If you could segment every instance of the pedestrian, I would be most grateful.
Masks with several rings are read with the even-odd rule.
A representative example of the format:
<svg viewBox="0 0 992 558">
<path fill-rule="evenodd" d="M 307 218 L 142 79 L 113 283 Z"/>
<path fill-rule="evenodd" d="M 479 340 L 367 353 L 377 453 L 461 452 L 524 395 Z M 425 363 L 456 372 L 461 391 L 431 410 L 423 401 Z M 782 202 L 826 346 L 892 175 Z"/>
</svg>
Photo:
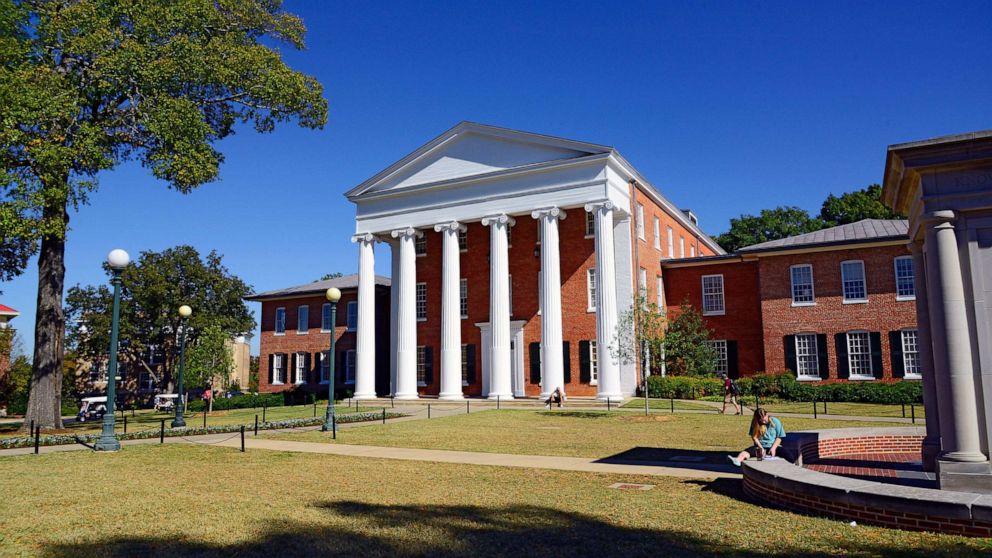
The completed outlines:
<svg viewBox="0 0 992 558">
<path fill-rule="evenodd" d="M 754 445 L 740 452 L 736 457 L 728 455 L 730 461 L 737 466 L 748 459 L 754 457 L 760 460 L 766 456 L 777 457 L 782 440 L 787 435 L 781 422 L 777 417 L 773 417 L 763 408 L 756 408 L 750 426 L 749 433 Z"/>
<path fill-rule="evenodd" d="M 742 415 L 743 412 L 742 408 L 738 402 L 738 398 L 740 394 L 740 388 L 734 380 L 730 379 L 728 375 L 724 374 L 722 375 L 724 382 L 724 399 L 721 414 L 725 414 L 726 408 L 728 401 L 733 404 L 735 411 L 735 415 Z"/>
<path fill-rule="evenodd" d="M 207 412 L 212 412 L 212 390 L 210 384 L 207 384 L 205 391 L 203 393 L 203 398 Z"/>
<path fill-rule="evenodd" d="M 559 409 L 561 408 L 566 398 L 564 391 L 560 387 L 556 387 L 549 397 L 545 402 L 545 405 L 547 409 L 551 408 L 552 403 L 556 403 Z"/>
</svg>

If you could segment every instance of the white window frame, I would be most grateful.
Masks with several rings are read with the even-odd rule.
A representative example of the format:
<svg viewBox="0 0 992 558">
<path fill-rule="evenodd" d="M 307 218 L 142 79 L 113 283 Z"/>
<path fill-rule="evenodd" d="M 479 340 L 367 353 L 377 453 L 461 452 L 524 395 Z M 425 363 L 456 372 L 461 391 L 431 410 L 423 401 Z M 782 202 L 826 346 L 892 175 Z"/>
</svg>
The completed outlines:
<svg viewBox="0 0 992 558">
<path fill-rule="evenodd" d="M 635 221 L 638 239 L 645 240 L 644 209 L 643 204 L 638 203 L 636 206 L 636 210 Z"/>
<path fill-rule="evenodd" d="M 680 249 L 679 256 L 681 258 L 685 258 L 685 237 L 680 235 L 679 240 L 679 251 Z"/>
<path fill-rule="evenodd" d="M 587 283 L 587 312 L 595 312 L 597 307 L 597 302 L 596 298 L 597 294 L 596 287 L 597 289 L 596 278 L 596 268 L 589 268 L 586 273 Z"/>
<path fill-rule="evenodd" d="M 706 343 L 716 352 L 717 356 L 714 372 L 720 374 L 729 374 L 728 344 L 727 340 L 707 340 Z"/>
<path fill-rule="evenodd" d="M 460 315 L 461 319 L 468 319 L 468 280 L 465 278 L 461 278 L 459 284 L 459 297 Z"/>
<path fill-rule="evenodd" d="M 426 387 L 426 346 L 420 345 L 422 346 L 417 346 L 416 353 L 416 378 L 418 387 Z"/>
<path fill-rule="evenodd" d="M 802 381 L 817 381 L 821 380 L 819 366 L 819 355 L 817 343 L 817 333 L 795 333 L 794 340 L 794 348 L 796 356 L 796 368 L 797 380 Z M 812 362 L 812 369 L 808 364 Z"/>
<path fill-rule="evenodd" d="M 356 350 L 352 349 L 345 352 L 345 358 L 344 383 L 347 384 L 355 384 L 357 355 Z"/>
<path fill-rule="evenodd" d="M 655 216 L 653 218 L 654 248 L 661 252 L 661 230 L 660 221 L 659 217 Z"/>
<path fill-rule="evenodd" d="M 899 301 L 912 301 L 916 299 L 915 290 L 914 261 L 912 256 L 901 256 L 894 258 L 893 262 L 895 278 L 896 300 Z M 913 289 L 913 294 L 900 294 L 900 271 L 899 266 L 900 262 L 909 262 L 909 275 L 908 277 Z M 905 280 L 905 275 L 903 275 L 901 279 Z"/>
<path fill-rule="evenodd" d="M 320 365 L 320 383 L 325 385 L 329 383 L 330 370 L 330 366 L 329 351 L 322 351 L 319 353 Z"/>
<path fill-rule="evenodd" d="M 657 276 L 656 279 L 656 303 L 658 307 L 660 314 L 666 314 L 665 303 L 664 284 L 664 280 L 662 276 Z"/>
<path fill-rule="evenodd" d="M 696 255 L 696 253 L 695 244 L 690 244 L 690 257 L 694 258 Z"/>
<path fill-rule="evenodd" d="M 416 283 L 415 290 L 415 298 L 416 318 L 418 322 L 427 321 L 427 286 L 425 282 Z"/>
<path fill-rule="evenodd" d="M 848 380 L 867 381 L 875 380 L 872 360 L 871 355 L 871 337 L 870 332 L 863 330 L 852 330 L 845 333 L 845 340 L 847 344 L 848 372 Z M 867 354 L 867 374 L 855 374 L 854 369 L 855 369 L 852 348 L 852 338 L 855 334 L 859 337 L 863 336 L 865 341 L 864 345 L 867 349 L 867 353 L 858 353 L 859 356 Z"/>
<path fill-rule="evenodd" d="M 793 307 L 816 306 L 815 288 L 814 281 L 813 268 L 812 264 L 797 264 L 790 266 L 789 270 L 790 274 L 790 290 Z M 809 274 L 809 289 L 811 301 L 796 301 L 796 290 L 797 284 L 796 282 L 795 271 L 803 268 L 808 268 Z"/>
<path fill-rule="evenodd" d="M 842 292 L 843 304 L 864 304 L 868 302 L 867 279 L 863 260 L 846 260 L 841 263 L 842 285 Z M 855 281 L 847 279 L 845 268 L 850 264 L 859 264 L 861 271 L 861 287 L 864 293 L 864 298 L 848 298 L 848 292 L 846 283 Z"/>
<path fill-rule="evenodd" d="M 671 226 L 667 226 L 666 230 L 667 238 L 667 253 L 669 258 L 671 259 L 675 257 L 674 246 L 674 232 Z"/>
<path fill-rule="evenodd" d="M 416 257 L 423 257 L 427 255 L 427 251 L 426 236 L 421 234 L 415 236 L 414 242 L 415 254 Z"/>
<path fill-rule="evenodd" d="M 296 363 L 293 371 L 294 375 L 293 381 L 294 385 L 299 385 L 306 382 L 306 370 L 305 366 L 307 353 L 303 352 L 295 352 L 295 359 Z"/>
<path fill-rule="evenodd" d="M 647 275 L 647 271 L 644 267 L 638 269 L 639 295 L 647 299 L 648 294 Z"/>
<path fill-rule="evenodd" d="M 308 334 L 309 326 L 309 305 L 298 305 L 297 326 L 296 330 L 298 335 L 304 335 Z"/>
<path fill-rule="evenodd" d="M 285 383 L 284 379 L 285 369 L 285 363 L 282 354 L 273 354 L 273 380 L 272 385 L 284 385 Z"/>
<path fill-rule="evenodd" d="M 595 237 L 595 216 L 593 212 L 586 212 L 585 231 L 584 237 L 588 239 Z"/>
<path fill-rule="evenodd" d="M 275 312 L 274 319 L 274 335 L 280 336 L 285 335 L 285 331 L 286 311 L 285 307 L 278 307 Z"/>
<path fill-rule="evenodd" d="M 598 355 L 597 340 L 590 340 L 589 345 L 590 380 L 590 385 L 598 385 Z"/>
<path fill-rule="evenodd" d="M 346 308 L 346 331 L 357 331 L 358 315 L 358 301 L 348 301 Z"/>
<path fill-rule="evenodd" d="M 324 333 L 329 332 L 334 329 L 334 324 L 331 323 L 332 314 L 331 309 L 332 304 L 328 303 L 322 303 L 321 326 L 321 332 Z"/>
<path fill-rule="evenodd" d="M 467 229 L 460 229 L 457 234 L 458 245 L 460 253 L 464 253 L 468 251 L 467 243 Z"/>
<path fill-rule="evenodd" d="M 917 329 L 913 328 L 908 328 L 900 331 L 900 339 L 902 351 L 904 379 L 922 379 L 922 364 L 919 353 L 919 333 Z M 907 351 L 907 333 L 912 333 L 913 339 L 911 345 L 916 348 L 912 351 Z M 909 355 L 913 355 L 912 360 L 915 360 L 915 371 L 910 373 L 910 360 Z"/>
<path fill-rule="evenodd" d="M 726 311 L 725 287 L 723 274 L 712 274 L 701 276 L 701 289 L 703 312 L 703 316 L 712 316 L 725 315 Z M 707 289 L 707 280 L 719 278 L 719 291 L 711 290 L 708 294 Z M 707 296 L 714 297 L 719 296 L 719 308 L 709 307 L 707 303 Z"/>
</svg>

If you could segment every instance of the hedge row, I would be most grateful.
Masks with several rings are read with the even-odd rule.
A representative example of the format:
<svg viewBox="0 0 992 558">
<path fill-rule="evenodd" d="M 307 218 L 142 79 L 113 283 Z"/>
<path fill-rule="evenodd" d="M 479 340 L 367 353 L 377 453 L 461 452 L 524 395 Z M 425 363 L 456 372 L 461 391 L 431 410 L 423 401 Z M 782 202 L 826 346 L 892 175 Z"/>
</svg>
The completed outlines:
<svg viewBox="0 0 992 558">
<path fill-rule="evenodd" d="M 285 397 L 282 393 L 271 393 L 269 394 L 249 394 L 225 398 L 223 397 L 214 399 L 213 408 L 214 411 L 246 408 L 269 407 L 279 407 L 287 405 Z M 203 410 L 205 406 L 205 401 L 201 399 L 188 401 L 187 410 L 191 412 L 198 412 Z"/>
<path fill-rule="evenodd" d="M 922 382 L 902 381 L 889 383 L 879 382 L 809 383 L 800 382 L 791 374 L 761 375 L 735 380 L 744 396 L 758 396 L 764 398 L 775 398 L 788 401 L 807 401 L 850 402 L 883 404 L 922 403 Z M 723 396 L 723 380 L 714 377 L 668 376 L 651 376 L 648 381 L 649 396 L 661 398 L 697 399 L 709 396 Z"/>
</svg>

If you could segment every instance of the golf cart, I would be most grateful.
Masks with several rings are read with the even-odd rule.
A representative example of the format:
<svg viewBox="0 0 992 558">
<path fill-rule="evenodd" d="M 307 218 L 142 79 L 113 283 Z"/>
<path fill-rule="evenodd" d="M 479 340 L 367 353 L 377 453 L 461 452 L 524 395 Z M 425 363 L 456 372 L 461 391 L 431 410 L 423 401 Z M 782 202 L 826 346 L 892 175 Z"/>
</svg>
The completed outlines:
<svg viewBox="0 0 992 558">
<path fill-rule="evenodd" d="M 156 411 L 167 412 L 174 410 L 178 394 L 155 394 L 153 405 Z"/>
<path fill-rule="evenodd" d="M 94 397 L 86 397 L 81 400 L 81 406 L 77 416 L 77 422 L 85 422 L 88 420 L 98 420 L 103 417 L 107 409 L 106 404 L 107 400 L 106 396 L 98 396 Z"/>
</svg>

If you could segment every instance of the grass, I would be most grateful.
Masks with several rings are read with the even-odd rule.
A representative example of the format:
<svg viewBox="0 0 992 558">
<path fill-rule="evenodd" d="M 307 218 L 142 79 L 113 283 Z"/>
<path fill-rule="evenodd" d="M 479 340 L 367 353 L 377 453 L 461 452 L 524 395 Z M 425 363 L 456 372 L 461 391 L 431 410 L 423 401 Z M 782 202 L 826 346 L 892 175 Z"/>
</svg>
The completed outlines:
<svg viewBox="0 0 992 558">
<path fill-rule="evenodd" d="M 486 452 L 600 458 L 613 455 L 638 447 L 651 447 L 713 451 L 737 451 L 748 444 L 747 431 L 751 418 L 731 415 L 657 413 L 646 416 L 628 412 L 619 413 L 567 411 L 553 411 L 493 410 L 433 419 L 342 429 L 335 443 Z M 878 427 L 878 423 L 787 418 L 782 420 L 787 431 L 849 427 Z M 330 443 L 327 436 L 317 432 L 265 434 L 269 438 Z"/>
<path fill-rule="evenodd" d="M 719 407 L 715 407 L 701 403 L 681 400 L 659 399 L 649 399 L 649 409 L 665 411 L 670 410 L 673 403 L 676 411 L 681 410 L 689 410 L 719 412 Z M 632 398 L 629 402 L 625 403 L 621 408 L 632 409 L 644 409 L 644 398 Z M 728 408 L 733 412 L 733 407 L 728 404 Z"/>
<path fill-rule="evenodd" d="M 903 406 L 899 405 L 894 405 L 859 403 L 828 402 L 826 406 L 829 414 L 838 415 L 873 417 L 902 417 Z M 773 412 L 786 413 L 796 413 L 813 414 L 813 402 L 763 402 L 762 406 Z M 916 419 L 925 419 L 924 406 L 917 404 L 915 408 Z M 905 418 L 911 418 L 911 405 L 905 405 Z M 823 413 L 824 402 L 817 402 L 818 413 Z"/>
<path fill-rule="evenodd" d="M 146 430 L 159 430 L 162 418 L 166 420 L 166 428 L 170 427 L 174 414 L 157 412 L 153 410 L 138 410 L 132 416 L 131 411 L 124 411 L 128 421 L 128 432 Z M 207 426 L 217 426 L 233 424 L 253 424 L 256 413 L 262 421 L 263 412 L 261 408 L 256 409 L 249 408 L 217 411 L 207 414 Z M 298 406 L 270 407 L 266 409 L 265 419 L 270 422 L 298 418 L 308 418 L 314 416 L 314 405 L 300 405 Z M 69 423 L 64 430 L 41 431 L 44 434 L 73 434 L 96 433 L 101 430 L 101 422 L 97 420 L 83 423 Z M 17 431 L 23 423 L 0 423 L 0 439 L 18 436 Z M 341 414 L 369 411 L 378 411 L 382 407 L 352 407 L 339 405 L 337 412 Z M 187 425 L 191 427 L 202 426 L 203 412 L 184 414 Z M 316 416 L 323 416 L 326 408 L 326 401 L 317 403 Z M 116 423 L 117 432 L 123 431 L 123 421 L 118 411 Z"/>
<path fill-rule="evenodd" d="M 792 556 L 809 558 L 906 556 L 911 557 L 992 555 L 991 541 L 859 526 L 766 508 L 746 501 L 736 480 L 707 481 L 326 456 L 177 445 L 133 446 L 115 454 L 74 452 L 4 458 L 0 487 L 0 556 L 39 556 L 43 558 L 148 556 L 171 557 L 363 556 L 367 557 L 568 555 L 578 557 L 624 556 L 727 557 Z M 655 484 L 651 491 L 622 491 L 607 488 L 614 482 Z"/>
</svg>

